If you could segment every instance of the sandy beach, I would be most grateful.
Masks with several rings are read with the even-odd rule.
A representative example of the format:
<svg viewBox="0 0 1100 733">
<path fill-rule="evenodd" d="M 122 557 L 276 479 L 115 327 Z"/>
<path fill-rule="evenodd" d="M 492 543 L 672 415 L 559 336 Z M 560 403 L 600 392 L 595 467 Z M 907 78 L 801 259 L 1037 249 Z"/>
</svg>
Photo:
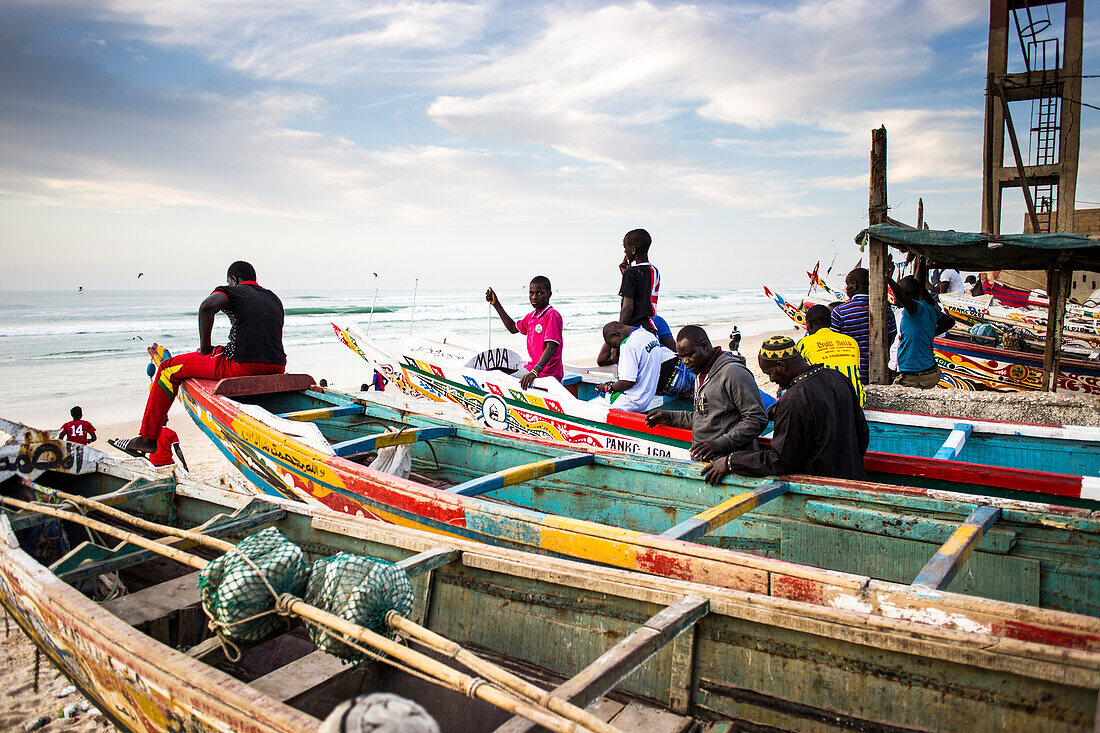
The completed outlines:
<svg viewBox="0 0 1100 733">
<path fill-rule="evenodd" d="M 0 644 L 0 730 L 81 731 L 112 731 L 117 729 L 92 707 L 87 713 L 78 709 L 70 720 L 58 717 L 66 705 L 83 703 L 84 697 L 74 692 L 59 698 L 71 685 L 47 659 L 41 658 L 35 683 L 35 647 L 5 613 L 5 628 Z M 182 406 L 177 403 L 171 410 L 169 424 L 178 434 L 192 475 L 202 479 L 214 479 L 228 472 L 236 473 L 231 465 L 188 417 Z M 126 390 L 126 400 L 112 402 L 110 415 L 130 414 L 134 418 L 100 423 L 94 413 L 86 408 L 85 415 L 97 428 L 96 447 L 112 454 L 119 453 L 106 444 L 108 439 L 130 437 L 135 435 L 143 406 L 141 389 Z M 755 356 L 763 340 L 775 332 L 743 336 L 740 348 L 761 387 L 774 394 L 775 388 L 757 368 Z M 567 347 L 567 361 L 576 364 L 592 363 L 600 342 L 598 333 L 586 338 L 575 338 Z M 43 406 L 35 414 L 15 417 L 37 427 L 56 428 L 67 416 L 67 405 Z M 720 322 L 705 325 L 715 343 L 726 349 L 733 322 Z M 362 377 L 355 373 L 351 380 L 330 380 L 331 387 L 356 391 L 366 376 L 365 370 Z M 521 337 L 501 337 L 501 343 L 524 352 Z M 321 369 L 310 369 L 315 376 L 323 373 L 323 364 Z"/>
</svg>

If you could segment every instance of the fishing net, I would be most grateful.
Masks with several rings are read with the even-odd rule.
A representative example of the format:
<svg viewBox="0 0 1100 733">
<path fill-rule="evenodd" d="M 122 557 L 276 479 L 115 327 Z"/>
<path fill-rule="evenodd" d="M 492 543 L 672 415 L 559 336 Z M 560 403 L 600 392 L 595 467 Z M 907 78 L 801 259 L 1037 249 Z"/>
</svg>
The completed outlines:
<svg viewBox="0 0 1100 733">
<path fill-rule="evenodd" d="M 971 326 L 968 330 L 968 333 L 983 337 L 994 338 L 999 336 L 1000 332 L 996 327 L 989 323 L 978 323 Z"/>
<path fill-rule="evenodd" d="M 211 625 L 223 638 L 235 643 L 257 643 L 285 623 L 274 611 L 277 596 L 285 593 L 300 596 L 309 579 L 309 567 L 300 549 L 272 527 L 255 534 L 238 544 L 235 552 L 228 553 L 211 562 L 200 572 L 199 585 L 202 603 Z"/>
<path fill-rule="evenodd" d="M 306 592 L 306 602 L 356 624 L 392 638 L 396 635 L 384 625 L 384 617 L 392 609 L 402 616 L 409 615 L 413 602 L 412 585 L 405 570 L 398 565 L 370 557 L 341 553 L 315 562 Z M 321 649 L 348 661 L 359 661 L 364 658 L 363 654 L 342 642 L 339 635 L 310 623 L 309 630 L 312 641 Z"/>
</svg>

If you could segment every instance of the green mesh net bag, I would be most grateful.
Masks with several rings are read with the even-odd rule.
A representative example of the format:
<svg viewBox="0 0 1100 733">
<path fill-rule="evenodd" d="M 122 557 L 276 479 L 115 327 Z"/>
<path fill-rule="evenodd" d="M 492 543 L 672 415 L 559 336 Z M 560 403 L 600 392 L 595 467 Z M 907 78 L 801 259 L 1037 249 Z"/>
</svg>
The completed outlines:
<svg viewBox="0 0 1100 733">
<path fill-rule="evenodd" d="M 305 598 L 306 602 L 356 624 L 394 639 L 395 635 L 384 623 L 385 616 L 391 609 L 404 616 L 408 615 L 413 605 L 413 596 L 411 583 L 405 570 L 398 565 L 370 557 L 342 553 L 321 559 L 314 563 Z M 309 624 L 310 637 L 318 648 L 347 661 L 360 661 L 365 658 L 363 654 L 342 642 L 340 636 L 314 624 Z"/>
<path fill-rule="evenodd" d="M 310 570 L 301 550 L 274 528 L 268 528 L 237 544 L 237 552 L 227 553 L 206 566 L 200 573 L 199 584 L 202 603 L 213 627 L 219 630 L 222 636 L 235 643 L 255 643 L 264 639 L 285 622 L 273 613 L 251 618 L 274 609 L 276 599 L 271 591 L 279 595 L 285 593 L 300 596 L 308 581 Z M 241 555 L 250 559 L 256 568 L 244 560 Z"/>
</svg>

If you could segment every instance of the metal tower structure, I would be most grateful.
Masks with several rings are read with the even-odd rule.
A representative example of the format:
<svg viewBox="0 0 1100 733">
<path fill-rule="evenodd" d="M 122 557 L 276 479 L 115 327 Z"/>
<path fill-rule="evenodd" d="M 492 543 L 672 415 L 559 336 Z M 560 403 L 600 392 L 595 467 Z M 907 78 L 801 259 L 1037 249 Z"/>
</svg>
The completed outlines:
<svg viewBox="0 0 1100 733">
<path fill-rule="evenodd" d="M 982 232 L 1000 234 L 1003 189 L 1018 188 L 1023 192 L 1031 232 L 1072 231 L 1080 139 L 1080 111 L 1082 60 L 1083 0 L 991 0 L 988 51 L 985 119 L 982 212 Z M 1021 150 L 1009 104 L 1022 101 L 1032 102 L 1027 150 Z M 1021 71 L 1008 72 L 1010 48 L 1017 41 L 1022 62 Z M 1054 6 L 1062 6 L 1064 21 L 1060 34 L 1051 19 Z M 1006 132 L 1012 151 L 1011 164 L 1005 165 L 1005 144 Z"/>
</svg>

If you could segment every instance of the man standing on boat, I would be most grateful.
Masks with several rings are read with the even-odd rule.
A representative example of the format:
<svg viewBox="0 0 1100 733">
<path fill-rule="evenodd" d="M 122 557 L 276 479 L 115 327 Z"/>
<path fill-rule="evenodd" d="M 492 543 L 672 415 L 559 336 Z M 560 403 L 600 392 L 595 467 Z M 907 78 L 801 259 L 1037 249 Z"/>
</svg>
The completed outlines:
<svg viewBox="0 0 1100 733">
<path fill-rule="evenodd" d="M 762 433 L 768 422 L 758 387 L 742 356 L 714 347 L 704 329 L 694 324 L 681 329 L 677 336 L 677 353 L 689 370 L 696 374 L 693 411 L 652 410 L 647 414 L 646 423 L 650 426 L 663 424 L 692 429 L 691 458 L 698 461 L 724 461 L 724 457 L 731 452 L 754 447 L 754 441 Z"/>
<path fill-rule="evenodd" d="M 765 476 L 797 473 L 856 480 L 864 480 L 863 458 L 869 443 L 869 428 L 855 392 L 842 374 L 823 365 L 810 365 L 799 352 L 795 342 L 787 336 L 776 336 L 764 341 L 758 359 L 759 366 L 769 379 L 785 390 L 773 408 L 774 430 L 768 449 L 737 451 L 704 467 L 703 475 L 708 484 L 716 484 L 729 473 L 751 476 Z"/>
<path fill-rule="evenodd" d="M 161 362 L 154 376 L 138 437 L 110 442 L 131 456 L 157 452 L 157 442 L 180 383 L 187 378 L 220 379 L 239 376 L 280 374 L 285 371 L 286 357 L 282 342 L 284 315 L 282 303 L 274 293 L 258 285 L 255 270 L 251 264 L 237 260 L 227 269 L 227 285 L 217 287 L 200 305 L 198 315 L 199 351 L 176 355 Z M 210 343 L 215 314 L 223 310 L 229 318 L 231 325 L 227 345 L 214 348 Z"/>
<path fill-rule="evenodd" d="M 849 336 L 857 342 L 860 352 L 860 379 L 863 384 L 868 384 L 869 364 L 869 274 L 867 268 L 855 268 L 846 276 L 845 285 L 849 299 L 837 305 L 833 310 L 831 318 L 831 326 L 833 331 Z M 889 334 L 888 340 L 892 341 L 897 329 L 893 312 L 886 308 L 885 316 L 887 321 Z"/>
<path fill-rule="evenodd" d="M 934 339 L 937 334 L 949 330 L 953 323 L 950 319 L 941 319 L 942 314 L 920 282 L 914 276 L 906 276 L 898 284 L 891 279 L 889 283 L 902 310 L 900 321 L 898 354 L 897 361 L 899 375 L 894 383 L 901 386 L 929 389 L 936 387 L 942 375 L 935 358 L 933 347 Z"/>
</svg>

